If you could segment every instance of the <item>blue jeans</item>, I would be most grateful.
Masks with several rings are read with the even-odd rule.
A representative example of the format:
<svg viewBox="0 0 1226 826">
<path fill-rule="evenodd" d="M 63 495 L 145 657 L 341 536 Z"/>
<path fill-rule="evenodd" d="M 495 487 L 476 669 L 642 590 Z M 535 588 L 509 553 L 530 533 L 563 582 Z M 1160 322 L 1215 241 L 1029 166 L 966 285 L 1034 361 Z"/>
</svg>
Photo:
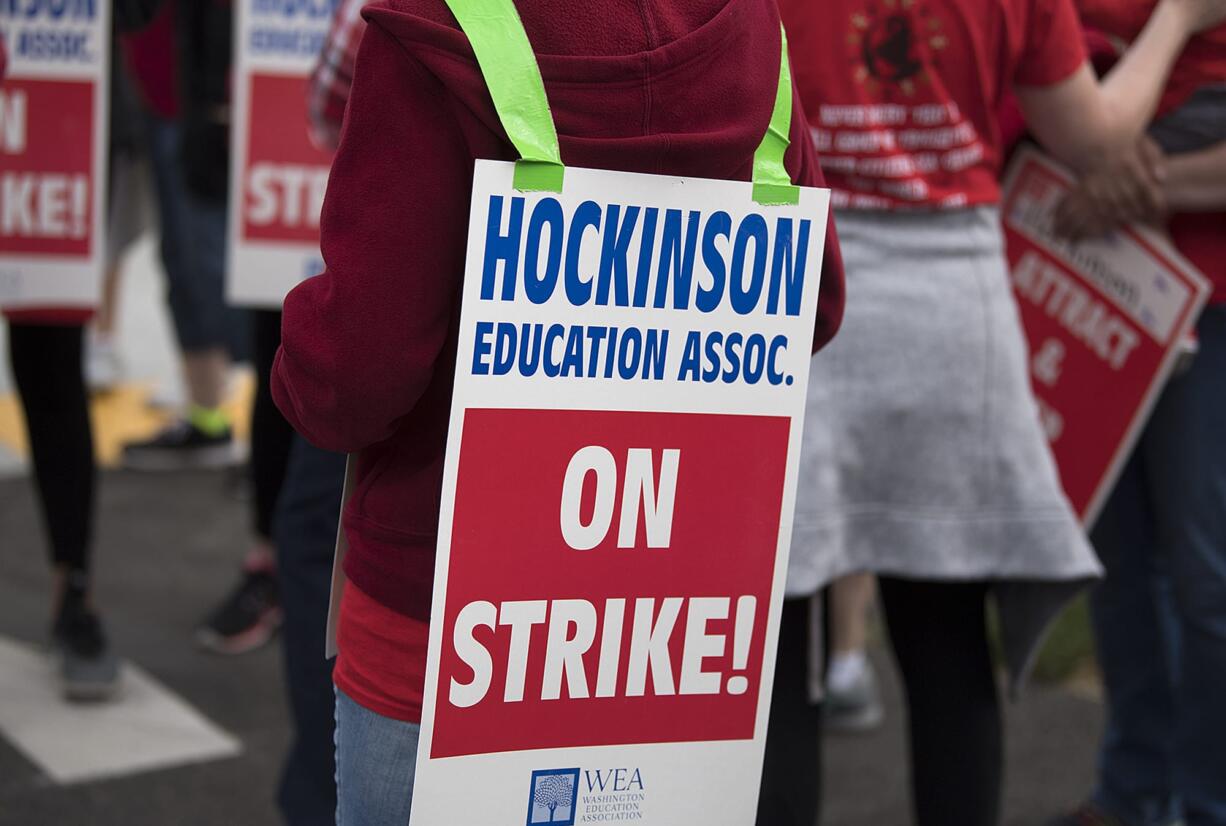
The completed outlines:
<svg viewBox="0 0 1226 826">
<path fill-rule="evenodd" d="M 336 779 L 338 802 L 336 817 L 337 826 L 406 826 L 409 820 L 420 726 L 384 717 L 359 705 L 337 688 L 335 710 L 336 732 Z"/>
<path fill-rule="evenodd" d="M 1169 823 L 1181 815 L 1188 826 L 1226 826 L 1226 306 L 1208 309 L 1199 324 L 1200 352 L 1188 372 L 1173 379 L 1158 404 L 1142 438 L 1092 535 L 1108 575 L 1092 596 L 1092 616 L 1107 693 L 1108 721 L 1102 744 L 1096 802 L 1135 826 Z"/>
<path fill-rule="evenodd" d="M 178 122 L 149 115 L 147 119 L 148 145 L 156 195 L 160 237 L 160 254 L 167 281 L 167 299 L 181 351 L 189 353 L 223 347 L 238 359 L 248 354 L 246 323 L 241 311 L 227 306 L 225 299 L 227 210 L 225 202 L 211 203 L 196 197 L 188 191 L 184 179 L 180 149 L 182 131 Z"/>
</svg>

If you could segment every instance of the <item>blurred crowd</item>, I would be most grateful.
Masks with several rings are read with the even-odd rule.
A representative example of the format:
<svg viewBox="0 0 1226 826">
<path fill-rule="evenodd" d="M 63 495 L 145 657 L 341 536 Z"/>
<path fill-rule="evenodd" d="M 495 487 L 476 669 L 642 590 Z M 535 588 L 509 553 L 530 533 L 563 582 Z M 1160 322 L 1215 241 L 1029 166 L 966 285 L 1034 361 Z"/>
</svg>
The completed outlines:
<svg viewBox="0 0 1226 826">
<path fill-rule="evenodd" d="M 588 4 L 522 0 L 516 5 L 540 59 L 567 164 L 746 180 L 778 78 L 778 16 L 786 27 L 796 90 L 788 168 L 796 183 L 831 187 L 837 240 L 828 245 L 809 391 L 795 525 L 758 816 L 760 826 L 811 825 L 819 820 L 822 731 L 867 731 L 881 725 L 884 710 L 869 651 L 876 605 L 905 688 L 913 817 L 919 826 L 992 826 L 1000 821 L 1003 751 L 998 662 L 1020 687 L 1047 627 L 1076 594 L 1087 587 L 1108 715 L 1095 786 L 1056 826 L 1226 826 L 1226 25 L 1222 0 L 777 0 L 690 0 Z M 87 403 L 124 377 L 117 336 L 125 252 L 154 228 L 186 392 L 181 417 L 161 433 L 123 447 L 123 466 L 145 472 L 241 466 L 252 487 L 250 546 L 235 565 L 235 585 L 200 622 L 195 641 L 216 654 L 238 655 L 279 641 L 295 734 L 276 797 L 287 824 L 408 822 L 430 607 L 412 599 L 432 570 L 436 499 L 403 500 L 440 482 L 467 205 L 417 193 L 467 192 L 473 157 L 515 158 L 467 43 L 443 0 L 340 0 L 308 86 L 304 122 L 283 124 L 337 155 L 321 228 L 327 271 L 295 288 L 282 311 L 236 309 L 225 298 L 234 16 L 230 0 L 115 0 L 105 291 L 98 311 L 30 310 L 8 313 L 9 345 L 55 577 L 53 632 L 65 695 L 72 700 L 104 700 L 118 689 L 121 663 L 91 589 L 96 466 Z M 1077 173 L 1079 184 L 1060 208 L 1058 231 L 1076 242 L 1140 223 L 1160 232 L 1213 282 L 1214 295 L 1199 322 L 1196 358 L 1166 388 L 1092 533 L 1070 509 L 1030 391 L 1029 362 L 1001 243 L 1000 180 L 1011 151 L 1030 140 Z M 359 495 L 344 510 L 352 567 L 341 614 L 339 661 L 323 660 L 333 555 L 349 453 Z M 234 363 L 252 363 L 257 377 L 246 466 L 224 403 Z M 610 72 L 658 71 L 653 84 L 600 84 L 594 62 Z M 367 777 L 338 802 L 335 778 Z M 336 736 L 333 722 L 382 744 Z"/>
</svg>

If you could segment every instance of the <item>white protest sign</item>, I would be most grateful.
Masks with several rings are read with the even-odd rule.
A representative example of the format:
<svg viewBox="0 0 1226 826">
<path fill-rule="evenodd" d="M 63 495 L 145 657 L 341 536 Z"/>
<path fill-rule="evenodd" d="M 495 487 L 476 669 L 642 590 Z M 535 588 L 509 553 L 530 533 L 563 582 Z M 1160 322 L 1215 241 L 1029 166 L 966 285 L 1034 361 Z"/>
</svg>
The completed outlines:
<svg viewBox="0 0 1226 826">
<path fill-rule="evenodd" d="M 516 192 L 511 162 L 476 162 L 454 395 L 445 468 L 422 729 L 411 821 L 414 826 L 474 826 L 635 822 L 655 826 L 745 826 L 754 820 L 791 531 L 804 406 L 829 200 L 826 190 L 801 189 L 797 205 L 763 206 L 754 202 L 750 183 L 567 169 L 560 194 Z"/>
<path fill-rule="evenodd" d="M 233 304 L 280 309 L 286 293 L 302 280 L 324 270 L 319 250 L 319 220 L 332 154 L 313 145 L 308 137 L 306 97 L 308 77 L 326 37 L 337 0 L 235 0 L 237 39 L 235 53 L 227 296 Z"/>
<path fill-rule="evenodd" d="M 92 307 L 100 300 L 105 241 L 106 147 L 108 132 L 108 75 L 110 40 L 110 6 L 101 0 L 0 0 L 0 30 L 8 55 L 8 76 L 0 85 L 0 304 L 7 308 L 38 307 Z"/>
</svg>

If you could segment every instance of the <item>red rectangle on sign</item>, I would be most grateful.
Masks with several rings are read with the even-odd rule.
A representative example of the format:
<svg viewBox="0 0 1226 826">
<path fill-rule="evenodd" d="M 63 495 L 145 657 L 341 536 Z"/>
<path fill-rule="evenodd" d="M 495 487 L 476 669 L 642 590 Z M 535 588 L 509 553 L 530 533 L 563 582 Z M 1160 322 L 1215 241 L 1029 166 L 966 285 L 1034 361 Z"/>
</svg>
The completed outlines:
<svg viewBox="0 0 1226 826">
<path fill-rule="evenodd" d="M 465 414 L 459 459 L 431 757 L 435 758 L 554 747 L 750 739 L 754 735 L 769 603 L 777 553 L 790 424 L 784 417 L 628 412 L 468 409 Z"/>
<path fill-rule="evenodd" d="M 93 215 L 93 188 L 97 179 L 93 164 L 95 114 L 94 103 L 95 86 L 92 82 L 8 79 L 0 89 L 0 253 L 75 256 L 87 259 L 91 254 Z"/>
<path fill-rule="evenodd" d="M 252 73 L 249 79 L 249 106 L 247 159 L 242 178 L 243 199 L 242 230 L 244 239 L 307 243 L 316 246 L 319 240 L 319 216 L 328 178 L 332 155 L 315 147 L 308 138 L 306 106 L 307 77 Z"/>
</svg>

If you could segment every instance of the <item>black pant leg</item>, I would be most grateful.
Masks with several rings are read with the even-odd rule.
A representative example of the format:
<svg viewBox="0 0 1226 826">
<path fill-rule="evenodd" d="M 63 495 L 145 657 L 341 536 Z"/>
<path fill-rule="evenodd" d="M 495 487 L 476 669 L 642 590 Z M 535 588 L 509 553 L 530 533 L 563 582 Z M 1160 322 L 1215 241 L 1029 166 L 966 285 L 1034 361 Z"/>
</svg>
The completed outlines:
<svg viewBox="0 0 1226 826">
<path fill-rule="evenodd" d="M 334 703 L 331 662 L 324 655 L 334 545 L 337 531 L 345 468 L 345 456 L 318 449 L 299 437 L 295 437 L 284 487 L 274 521 L 280 591 L 284 616 L 281 639 L 287 685 L 295 733 L 283 770 L 278 800 L 286 822 L 292 826 L 330 826 L 335 822 Z"/>
<path fill-rule="evenodd" d="M 951 583 L 925 582 L 882 577 L 878 584 L 895 656 L 906 690 L 909 718 L 912 792 L 917 826 L 993 826 L 999 822 L 1003 761 L 1003 736 L 998 694 L 986 627 L 986 582 Z"/>
<path fill-rule="evenodd" d="M 273 516 L 285 477 L 294 434 L 292 428 L 280 413 L 272 399 L 270 387 L 270 375 L 275 355 L 280 344 L 281 312 L 268 310 L 252 311 L 253 326 L 254 358 L 257 381 L 251 424 L 251 468 L 254 487 L 254 526 L 257 536 L 271 540 L 273 535 Z"/>
<path fill-rule="evenodd" d="M 50 540 L 52 562 L 78 572 L 88 572 L 94 513 L 95 469 L 87 393 L 82 372 L 82 325 L 42 325 L 14 323 L 9 325 L 10 358 L 16 386 L 21 399 L 43 521 Z"/>
<path fill-rule="evenodd" d="M 809 701 L 810 618 L 810 599 L 797 599 L 784 602 L 767 734 L 765 755 L 756 823 L 760 826 L 816 826 L 821 798 L 821 706 Z"/>
</svg>

